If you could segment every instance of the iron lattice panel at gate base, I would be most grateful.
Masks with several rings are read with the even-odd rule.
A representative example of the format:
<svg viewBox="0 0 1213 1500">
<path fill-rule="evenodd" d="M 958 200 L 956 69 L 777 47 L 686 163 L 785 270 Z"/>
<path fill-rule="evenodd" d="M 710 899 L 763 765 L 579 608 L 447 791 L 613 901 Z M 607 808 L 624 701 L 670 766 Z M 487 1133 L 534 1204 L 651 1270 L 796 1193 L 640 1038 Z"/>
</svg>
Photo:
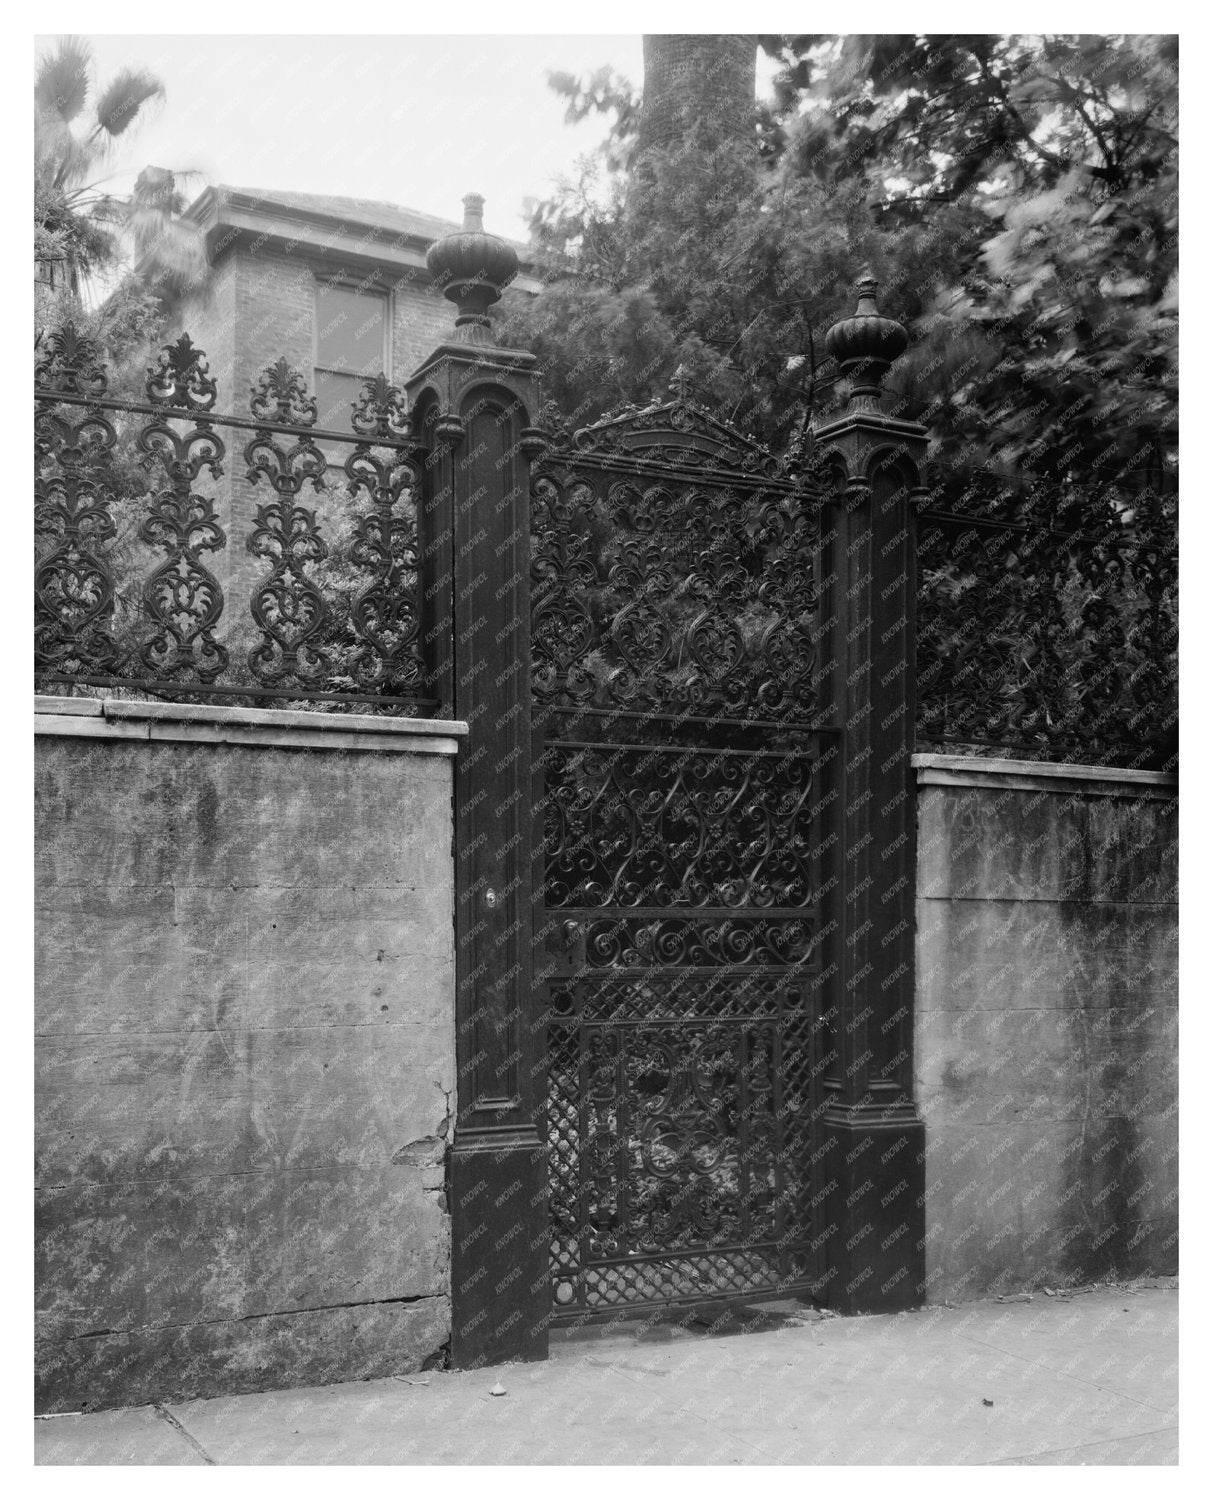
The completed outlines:
<svg viewBox="0 0 1213 1500">
<path fill-rule="evenodd" d="M 552 1289 L 556 1319 L 701 1301 L 809 1292 L 820 1284 L 824 1240 L 817 1163 L 825 1033 L 821 1000 L 823 740 L 830 733 L 818 716 L 821 492 L 781 472 L 767 453 L 682 399 L 604 422 L 542 461 L 532 483 L 532 681 L 536 782 L 544 832 L 536 949 L 547 1050 L 547 1121 Z"/>
<path fill-rule="evenodd" d="M 819 1028 L 814 1025 L 811 983 L 774 974 L 727 972 L 658 978 L 617 974 L 609 982 L 576 982 L 554 991 L 548 1023 L 548 1122 L 553 1290 L 558 1314 L 812 1290 L 819 1279 L 819 1243 L 814 1243 L 814 1212 L 819 1192 L 813 1157 Z"/>
</svg>

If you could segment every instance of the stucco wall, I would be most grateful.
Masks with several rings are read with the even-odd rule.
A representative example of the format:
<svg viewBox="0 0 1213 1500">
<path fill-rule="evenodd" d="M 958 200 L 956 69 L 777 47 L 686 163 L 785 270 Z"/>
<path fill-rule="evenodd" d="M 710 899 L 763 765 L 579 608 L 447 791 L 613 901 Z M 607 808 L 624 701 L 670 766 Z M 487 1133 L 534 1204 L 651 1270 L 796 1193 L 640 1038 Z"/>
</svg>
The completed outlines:
<svg viewBox="0 0 1213 1500">
<path fill-rule="evenodd" d="M 39 1410 L 61 1410 L 358 1378 L 415 1370 L 449 1335 L 449 1230 L 443 1167 L 454 1091 L 451 766 L 457 731 L 325 715 L 144 705 L 41 699 L 36 746 L 36 1167 L 37 1395 Z"/>
<path fill-rule="evenodd" d="M 927 1268 L 929 1297 L 936 1301 L 1088 1281 L 1107 1274 L 1172 1273 L 1177 1268 L 1177 796 L 1173 777 L 1138 772 L 1090 774 L 1018 763 L 959 762 L 943 757 L 920 757 L 916 1052 L 917 1092 L 927 1129 Z"/>
</svg>

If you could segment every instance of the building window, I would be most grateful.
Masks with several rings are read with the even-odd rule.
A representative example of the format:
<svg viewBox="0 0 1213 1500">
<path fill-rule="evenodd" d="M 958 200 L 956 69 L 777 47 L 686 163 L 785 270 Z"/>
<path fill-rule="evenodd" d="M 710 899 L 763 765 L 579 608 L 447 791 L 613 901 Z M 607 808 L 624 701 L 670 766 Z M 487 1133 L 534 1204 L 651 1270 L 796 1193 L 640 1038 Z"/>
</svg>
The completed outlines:
<svg viewBox="0 0 1213 1500">
<path fill-rule="evenodd" d="M 352 431 L 352 406 L 361 398 L 363 378 L 389 372 L 388 341 L 389 324 L 388 299 L 384 292 L 335 281 L 321 281 L 316 286 L 314 391 L 318 409 L 318 427 L 339 431 Z"/>
</svg>

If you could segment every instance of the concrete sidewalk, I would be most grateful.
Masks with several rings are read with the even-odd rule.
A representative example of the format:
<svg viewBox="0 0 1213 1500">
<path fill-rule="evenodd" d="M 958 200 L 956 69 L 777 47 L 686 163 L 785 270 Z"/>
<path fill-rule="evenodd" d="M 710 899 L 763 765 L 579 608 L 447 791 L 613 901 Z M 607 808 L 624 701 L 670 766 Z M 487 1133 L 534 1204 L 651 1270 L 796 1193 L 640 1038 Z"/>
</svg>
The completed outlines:
<svg viewBox="0 0 1213 1500">
<path fill-rule="evenodd" d="M 361 1383 L 237 1396 L 35 1421 L 37 1464 L 227 1465 L 422 1464 L 984 1464 L 1152 1465 L 1177 1463 L 1178 1294 L 1171 1283 L 1152 1282 L 1021 1301 L 988 1301 L 893 1316 L 841 1319 L 788 1303 L 747 1309 L 743 1319 L 687 1320 L 554 1336 L 550 1361 L 471 1372 L 427 1373 Z"/>
</svg>

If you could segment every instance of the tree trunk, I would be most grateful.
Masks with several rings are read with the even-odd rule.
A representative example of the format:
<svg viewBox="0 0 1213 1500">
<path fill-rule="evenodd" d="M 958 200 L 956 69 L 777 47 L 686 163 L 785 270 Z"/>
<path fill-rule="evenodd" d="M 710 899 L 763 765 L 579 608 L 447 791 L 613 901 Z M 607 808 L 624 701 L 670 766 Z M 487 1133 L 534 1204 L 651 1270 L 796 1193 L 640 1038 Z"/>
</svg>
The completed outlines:
<svg viewBox="0 0 1213 1500">
<path fill-rule="evenodd" d="M 728 142 L 756 144 L 754 124 L 757 36 L 724 34 L 643 36 L 644 88 L 639 126 L 638 161 L 654 150 L 669 150 L 685 144 L 700 150 L 713 150 Z"/>
<path fill-rule="evenodd" d="M 691 197 L 671 187 L 686 177 L 679 163 L 687 157 L 692 176 L 712 183 L 717 206 L 708 217 L 717 218 L 724 214 L 723 202 L 739 202 L 751 193 L 758 165 L 755 105 L 757 35 L 645 35 L 643 39 L 645 76 L 636 150 L 627 193 L 628 213 L 637 224 L 661 222 L 679 227 L 688 237 L 702 233 L 707 193 L 698 189 Z"/>
</svg>

